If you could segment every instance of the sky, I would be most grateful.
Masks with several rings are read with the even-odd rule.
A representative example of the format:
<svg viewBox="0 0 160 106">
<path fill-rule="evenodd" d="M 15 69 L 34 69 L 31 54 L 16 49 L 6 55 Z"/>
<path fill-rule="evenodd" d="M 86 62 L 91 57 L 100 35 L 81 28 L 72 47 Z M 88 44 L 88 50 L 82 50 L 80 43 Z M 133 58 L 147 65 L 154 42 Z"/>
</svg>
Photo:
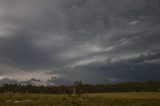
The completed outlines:
<svg viewBox="0 0 160 106">
<path fill-rule="evenodd" d="M 160 0 L 0 0 L 0 79 L 9 78 L 20 80 L 28 80 L 33 78 L 51 82 L 55 84 L 69 84 L 75 81 L 81 81 L 85 83 L 111 83 L 129 81 L 139 81 L 160 80 L 160 5 Z"/>
</svg>

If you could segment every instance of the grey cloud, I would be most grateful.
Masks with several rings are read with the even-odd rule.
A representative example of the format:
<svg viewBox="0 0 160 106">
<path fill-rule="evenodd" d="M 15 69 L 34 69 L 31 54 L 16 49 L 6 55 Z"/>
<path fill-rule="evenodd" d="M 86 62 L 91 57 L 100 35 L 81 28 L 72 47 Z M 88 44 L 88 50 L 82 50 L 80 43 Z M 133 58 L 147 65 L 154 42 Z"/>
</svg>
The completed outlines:
<svg viewBox="0 0 160 106">
<path fill-rule="evenodd" d="M 115 61 L 114 62 L 110 59 L 108 59 L 104 62 L 96 62 L 86 65 L 79 66 L 72 68 L 68 68 L 61 72 L 58 71 L 57 73 L 59 73 L 60 77 L 58 78 L 52 79 L 52 81 L 57 83 L 60 84 L 71 84 L 75 81 L 80 81 L 87 83 L 109 83 L 125 81 L 140 81 L 155 80 L 159 80 L 159 76 L 160 74 L 159 70 L 160 66 L 159 67 L 159 62 L 154 62 L 154 60 L 160 60 L 160 54 L 159 50 L 154 50 L 156 51 L 152 51 L 145 54 L 142 54 L 137 57 L 127 59 L 123 59 Z"/>
<path fill-rule="evenodd" d="M 52 74 L 58 73 L 62 80 L 59 82 L 63 82 L 64 79 L 70 81 L 70 78 L 80 80 L 82 75 L 84 80 L 87 82 L 99 83 L 120 80 L 136 80 L 137 77 L 131 77 L 133 74 L 136 75 L 144 74 L 143 77 L 138 76 L 137 80 L 158 79 L 157 74 L 153 74 L 149 77 L 151 69 L 159 71 L 158 63 L 147 63 L 144 61 L 159 61 L 152 58 L 159 58 L 159 52 L 149 52 L 155 50 L 159 50 L 160 18 L 159 0 L 149 1 L 151 0 L 73 0 L 26 0 L 15 0 L 11 1 L 7 0 L 1 0 L 0 5 L 0 63 L 12 67 L 17 67 L 12 70 L 17 73 L 21 70 L 31 73 L 33 71 L 39 73 L 37 70 L 51 70 Z M 130 58 L 134 60 L 121 61 L 113 64 L 108 63 L 104 60 L 124 60 Z M 1 73 L 4 73 L 4 68 L 3 66 Z M 94 79 L 100 76 L 103 76 L 99 79 Z M 141 62 L 144 64 L 139 64 L 135 62 Z M 139 56 L 138 59 L 134 57 Z M 69 72 L 66 70 L 72 70 Z M 103 71 L 108 70 L 110 71 Z"/>
</svg>

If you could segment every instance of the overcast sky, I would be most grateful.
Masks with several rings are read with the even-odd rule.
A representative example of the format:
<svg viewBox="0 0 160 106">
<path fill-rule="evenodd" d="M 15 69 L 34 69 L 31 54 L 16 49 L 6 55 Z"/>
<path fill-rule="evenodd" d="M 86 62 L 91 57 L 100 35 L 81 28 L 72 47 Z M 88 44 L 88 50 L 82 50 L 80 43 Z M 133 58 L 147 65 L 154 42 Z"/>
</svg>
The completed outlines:
<svg viewBox="0 0 160 106">
<path fill-rule="evenodd" d="M 33 78 L 52 81 L 56 84 L 65 84 L 80 80 L 87 83 L 105 83 L 127 81 L 137 81 L 160 80 L 160 5 L 160 0 L 0 0 L 0 79 L 7 77 L 22 80 Z"/>
</svg>

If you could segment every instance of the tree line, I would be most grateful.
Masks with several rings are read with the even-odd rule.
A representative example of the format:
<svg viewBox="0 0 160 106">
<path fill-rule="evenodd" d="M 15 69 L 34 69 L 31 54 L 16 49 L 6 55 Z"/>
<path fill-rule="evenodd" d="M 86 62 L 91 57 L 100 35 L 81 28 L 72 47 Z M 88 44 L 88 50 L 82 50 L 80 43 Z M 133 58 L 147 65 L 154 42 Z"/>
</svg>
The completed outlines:
<svg viewBox="0 0 160 106">
<path fill-rule="evenodd" d="M 80 80 L 79 82 L 75 82 L 73 85 L 69 86 L 36 86 L 30 85 L 12 84 L 4 84 L 4 85 L 0 87 L 0 93 L 35 93 L 52 94 L 71 94 L 76 93 L 74 94 L 89 93 L 101 93 L 118 92 L 148 92 L 152 91 L 156 92 L 160 91 L 160 81 L 156 81 L 142 82 L 127 82 L 112 84 L 96 84 L 98 85 L 92 84 L 83 84 Z"/>
</svg>

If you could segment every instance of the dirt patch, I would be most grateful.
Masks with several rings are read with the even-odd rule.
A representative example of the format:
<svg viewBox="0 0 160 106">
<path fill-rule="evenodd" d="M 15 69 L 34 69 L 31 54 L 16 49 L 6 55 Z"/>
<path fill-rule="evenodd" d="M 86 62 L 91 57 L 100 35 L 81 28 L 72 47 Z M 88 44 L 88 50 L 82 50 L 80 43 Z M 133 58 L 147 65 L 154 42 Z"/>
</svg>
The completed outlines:
<svg viewBox="0 0 160 106">
<path fill-rule="evenodd" d="M 24 100 L 8 100 L 5 102 L 10 103 L 27 103 L 34 102 L 34 100 L 28 99 Z"/>
</svg>

